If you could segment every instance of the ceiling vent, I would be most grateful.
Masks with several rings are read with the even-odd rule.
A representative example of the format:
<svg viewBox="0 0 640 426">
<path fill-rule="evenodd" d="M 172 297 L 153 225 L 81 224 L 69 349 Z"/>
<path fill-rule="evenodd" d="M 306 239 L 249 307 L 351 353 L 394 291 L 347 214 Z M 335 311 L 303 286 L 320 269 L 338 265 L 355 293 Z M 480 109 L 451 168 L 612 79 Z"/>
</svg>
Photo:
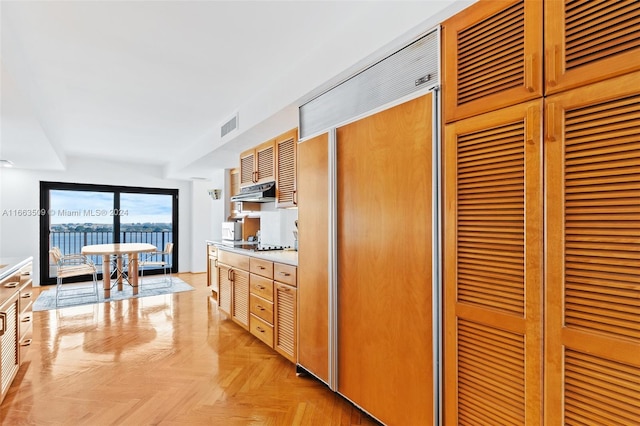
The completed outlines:
<svg viewBox="0 0 640 426">
<path fill-rule="evenodd" d="M 238 116 L 237 112 L 234 116 L 224 123 L 221 127 L 221 138 L 238 129 Z"/>
</svg>

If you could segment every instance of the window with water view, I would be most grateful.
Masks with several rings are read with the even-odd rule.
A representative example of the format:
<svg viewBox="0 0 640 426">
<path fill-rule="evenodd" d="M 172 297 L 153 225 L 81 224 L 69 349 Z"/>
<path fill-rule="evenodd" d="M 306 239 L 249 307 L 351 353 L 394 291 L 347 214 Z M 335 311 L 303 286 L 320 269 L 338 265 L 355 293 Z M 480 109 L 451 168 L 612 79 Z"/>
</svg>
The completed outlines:
<svg viewBox="0 0 640 426">
<path fill-rule="evenodd" d="M 120 243 L 150 243 L 162 251 L 168 241 L 175 244 L 177 229 L 177 190 L 119 187 L 41 182 L 41 207 L 48 212 L 41 219 L 41 261 L 42 266 L 48 264 L 48 252 L 51 247 L 59 247 L 64 255 L 80 253 L 83 246 L 97 244 Z M 55 283 L 55 266 L 51 264 L 49 268 L 41 268 L 41 283 Z M 102 256 L 91 256 L 101 272 Z M 173 269 L 177 270 L 176 254 L 178 248 L 174 245 L 174 256 Z"/>
</svg>

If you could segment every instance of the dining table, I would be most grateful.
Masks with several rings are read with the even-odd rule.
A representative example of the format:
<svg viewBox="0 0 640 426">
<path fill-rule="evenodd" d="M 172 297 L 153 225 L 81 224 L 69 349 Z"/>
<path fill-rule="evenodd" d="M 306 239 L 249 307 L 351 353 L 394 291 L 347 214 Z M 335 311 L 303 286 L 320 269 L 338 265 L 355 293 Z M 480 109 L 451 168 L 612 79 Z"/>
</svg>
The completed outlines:
<svg viewBox="0 0 640 426">
<path fill-rule="evenodd" d="M 151 244 L 145 243 L 111 243 L 107 244 L 101 244 L 89 245 L 82 247 L 81 253 L 88 256 L 93 255 L 103 255 L 103 286 L 105 299 L 111 298 L 111 262 L 112 256 L 115 257 L 115 267 L 116 275 L 115 279 L 118 286 L 118 291 L 123 291 L 123 278 L 132 286 L 134 295 L 137 295 L 139 290 L 138 282 L 138 258 L 140 253 L 154 252 L 158 251 L 157 247 Z M 127 274 L 123 269 L 124 261 L 123 256 L 127 256 L 128 262 L 128 267 Z"/>
</svg>

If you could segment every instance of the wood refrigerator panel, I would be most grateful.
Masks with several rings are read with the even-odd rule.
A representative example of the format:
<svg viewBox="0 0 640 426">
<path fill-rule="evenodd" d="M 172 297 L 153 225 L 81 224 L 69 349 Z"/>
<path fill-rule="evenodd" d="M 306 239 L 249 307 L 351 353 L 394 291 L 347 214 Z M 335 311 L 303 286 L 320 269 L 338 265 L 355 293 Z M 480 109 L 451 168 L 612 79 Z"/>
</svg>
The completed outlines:
<svg viewBox="0 0 640 426">
<path fill-rule="evenodd" d="M 434 417 L 433 375 L 432 282 L 432 131 L 433 94 L 429 93 L 337 129 L 336 167 L 337 217 L 338 391 L 346 397 L 381 421 L 388 424 L 432 424 Z"/>
<path fill-rule="evenodd" d="M 324 134 L 298 144 L 298 167 L 297 184 L 299 192 L 298 207 L 298 242 L 299 246 L 298 259 L 298 363 L 305 369 L 326 383 L 329 382 L 329 219 L 329 155 L 328 134 Z"/>
</svg>

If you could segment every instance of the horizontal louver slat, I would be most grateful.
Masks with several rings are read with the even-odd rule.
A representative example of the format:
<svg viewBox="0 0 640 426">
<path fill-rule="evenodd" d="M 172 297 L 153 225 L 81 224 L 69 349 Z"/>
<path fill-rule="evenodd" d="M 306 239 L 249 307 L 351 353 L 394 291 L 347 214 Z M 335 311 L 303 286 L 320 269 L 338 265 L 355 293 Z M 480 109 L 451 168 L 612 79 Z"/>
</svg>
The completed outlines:
<svg viewBox="0 0 640 426">
<path fill-rule="evenodd" d="M 458 136 L 458 186 L 459 190 L 457 243 L 459 256 L 458 265 L 458 301 L 498 310 L 516 315 L 524 315 L 524 169 L 523 122 L 517 122 Z M 500 178 L 506 174 L 511 177 L 506 183 Z"/>
<path fill-rule="evenodd" d="M 591 424 L 596 421 L 606 424 L 640 424 L 640 413 L 637 408 L 640 400 L 640 368 L 568 349 L 565 354 L 565 419 L 567 423 L 577 420 Z"/>
<path fill-rule="evenodd" d="M 583 1 L 579 8 L 569 4 L 565 8 L 565 19 L 566 69 L 569 70 L 607 58 L 633 49 L 637 49 L 640 42 L 640 2 L 633 0 L 625 0 L 621 1 L 610 1 L 598 3 Z"/>
<path fill-rule="evenodd" d="M 458 400 L 459 422 L 464 423 L 466 419 L 472 423 L 491 424 L 524 424 L 525 377 L 524 372 L 524 340 L 523 336 L 508 332 L 494 329 L 465 320 L 458 320 L 458 361 L 459 369 Z"/>
<path fill-rule="evenodd" d="M 286 141 L 278 143 L 278 156 L 277 160 L 278 166 L 278 180 L 277 184 L 278 198 L 278 203 L 293 203 L 294 199 L 295 181 L 295 142 L 293 138 Z"/>
<path fill-rule="evenodd" d="M 524 80 L 523 66 L 524 56 L 524 2 L 519 2 L 458 33 L 458 84 L 457 88 L 458 104 L 462 105 L 485 96 L 498 93 L 522 85 Z"/>
<path fill-rule="evenodd" d="M 605 334 L 611 337 L 640 341 L 640 270 L 637 265 L 640 258 L 640 161 L 640 143 L 636 142 L 640 126 L 640 96 L 630 96 L 565 111 L 565 280 L 565 322 L 567 327 Z"/>
</svg>

